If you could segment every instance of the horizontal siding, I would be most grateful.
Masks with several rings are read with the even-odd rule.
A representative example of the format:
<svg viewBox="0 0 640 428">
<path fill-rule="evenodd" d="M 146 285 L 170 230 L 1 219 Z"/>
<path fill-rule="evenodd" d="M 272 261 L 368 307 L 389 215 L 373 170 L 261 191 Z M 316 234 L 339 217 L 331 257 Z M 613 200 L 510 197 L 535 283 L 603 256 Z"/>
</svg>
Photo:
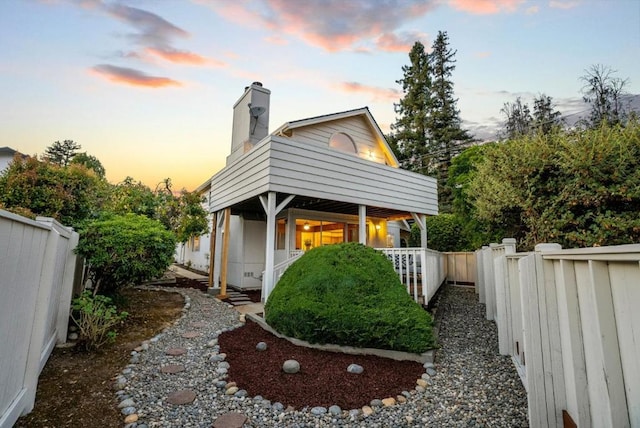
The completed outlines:
<svg viewBox="0 0 640 428">
<path fill-rule="evenodd" d="M 331 200 L 432 215 L 437 214 L 437 185 L 435 179 L 400 169 L 372 162 L 325 147 L 304 144 L 279 137 L 272 137 L 212 178 L 212 211 L 219 210 L 268 191 L 272 191 Z"/>
<path fill-rule="evenodd" d="M 345 133 L 353 139 L 359 156 L 367 156 L 370 150 L 374 151 L 377 155 L 374 161 L 384 163 L 384 156 L 380 143 L 377 139 L 367 123 L 362 116 L 357 116 L 333 121 L 322 124 L 318 124 L 300 128 L 293 130 L 292 140 L 305 144 L 314 144 L 324 147 L 328 147 L 331 136 L 339 132 Z"/>
</svg>

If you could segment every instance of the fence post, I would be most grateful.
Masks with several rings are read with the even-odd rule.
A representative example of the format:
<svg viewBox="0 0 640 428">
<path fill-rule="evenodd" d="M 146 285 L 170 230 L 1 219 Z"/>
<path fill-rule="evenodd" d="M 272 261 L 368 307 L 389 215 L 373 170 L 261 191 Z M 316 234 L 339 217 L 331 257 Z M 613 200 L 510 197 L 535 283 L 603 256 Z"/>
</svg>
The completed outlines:
<svg viewBox="0 0 640 428">
<path fill-rule="evenodd" d="M 513 238 L 505 238 L 501 241 L 504 248 L 504 254 L 499 256 L 493 260 L 494 274 L 495 298 L 495 320 L 498 327 L 499 351 L 501 355 L 509 355 L 509 345 L 510 343 L 508 331 L 508 327 L 510 320 L 508 316 L 509 310 L 508 310 L 510 299 L 509 281 L 507 267 L 506 254 L 514 254 L 516 247 L 516 240 Z"/>
<path fill-rule="evenodd" d="M 74 251 L 77 246 L 79 239 L 79 234 L 72 231 L 68 240 L 66 250 L 66 259 L 64 267 L 64 272 L 62 280 L 60 296 L 60 305 L 58 310 L 58 314 L 56 322 L 56 330 L 57 334 L 56 343 L 60 344 L 66 342 L 69 319 L 70 306 L 72 297 L 75 279 L 77 257 Z"/>
<path fill-rule="evenodd" d="M 553 262 L 543 260 L 541 252 L 546 251 L 555 251 L 562 248 L 557 244 L 538 244 L 535 248 L 536 252 L 520 260 L 519 264 L 522 289 L 521 299 L 522 299 L 526 368 L 530 424 L 532 427 L 545 426 L 551 427 L 562 426 L 562 411 L 566 406 L 563 366 L 558 312 Z"/>
</svg>

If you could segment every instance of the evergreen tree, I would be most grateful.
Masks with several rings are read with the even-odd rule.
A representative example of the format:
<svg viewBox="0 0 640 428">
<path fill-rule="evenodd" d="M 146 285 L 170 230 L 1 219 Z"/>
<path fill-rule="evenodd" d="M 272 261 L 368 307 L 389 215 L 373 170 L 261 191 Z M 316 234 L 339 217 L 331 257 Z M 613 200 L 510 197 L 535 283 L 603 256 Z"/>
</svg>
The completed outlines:
<svg viewBox="0 0 640 428">
<path fill-rule="evenodd" d="M 438 181 L 439 204 L 440 212 L 451 212 L 452 194 L 447 184 L 448 178 L 448 170 L 452 159 L 471 143 L 472 137 L 467 131 L 462 129 L 459 111 L 456 106 L 458 100 L 454 96 L 453 84 L 451 77 L 455 67 L 455 55 L 457 51 L 453 50 L 449 47 L 449 39 L 446 32 L 439 31 L 435 41 L 432 46 L 432 52 L 428 55 L 431 75 L 431 101 L 427 118 L 427 129 L 430 170 L 436 173 Z"/>
<path fill-rule="evenodd" d="M 532 126 L 536 130 L 544 134 L 548 134 L 552 131 L 562 126 L 561 113 L 555 109 L 551 97 L 544 94 L 541 94 L 534 99 L 533 118 Z"/>
<path fill-rule="evenodd" d="M 45 149 L 44 159 L 50 162 L 64 167 L 68 166 L 72 159 L 81 147 L 81 145 L 71 140 L 64 140 L 63 142 L 57 141 Z"/>
<path fill-rule="evenodd" d="M 392 135 L 392 147 L 396 148 L 399 161 L 409 170 L 426 174 L 427 170 L 426 156 L 428 152 L 427 139 L 427 118 L 431 105 L 431 81 L 428 58 L 423 43 L 416 42 L 409 53 L 410 65 L 402 66 L 403 78 L 396 82 L 401 84 L 404 95 L 400 102 L 394 105 L 394 109 L 398 116 L 396 122 L 391 125 Z"/>
</svg>

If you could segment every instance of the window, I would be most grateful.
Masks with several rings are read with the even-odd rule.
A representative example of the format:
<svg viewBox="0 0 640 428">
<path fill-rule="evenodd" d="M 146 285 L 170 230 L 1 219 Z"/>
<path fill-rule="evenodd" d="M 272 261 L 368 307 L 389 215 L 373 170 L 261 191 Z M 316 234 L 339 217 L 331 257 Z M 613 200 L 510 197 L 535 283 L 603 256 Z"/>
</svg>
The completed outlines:
<svg viewBox="0 0 640 428">
<path fill-rule="evenodd" d="M 200 249 L 200 236 L 194 236 L 196 237 L 192 237 L 191 244 L 191 250 L 194 251 L 199 251 Z"/>
<path fill-rule="evenodd" d="M 357 149 L 355 144 L 352 138 L 348 135 L 344 133 L 340 132 L 332 135 L 329 141 L 329 147 L 342 151 L 350 153 L 357 153 Z"/>
</svg>

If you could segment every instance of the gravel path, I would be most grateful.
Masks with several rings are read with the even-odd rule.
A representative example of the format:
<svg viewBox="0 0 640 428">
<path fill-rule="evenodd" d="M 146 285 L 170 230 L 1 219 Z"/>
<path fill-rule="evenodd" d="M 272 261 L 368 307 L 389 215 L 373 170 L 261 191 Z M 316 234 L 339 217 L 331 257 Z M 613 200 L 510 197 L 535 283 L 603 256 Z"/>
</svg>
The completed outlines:
<svg viewBox="0 0 640 428">
<path fill-rule="evenodd" d="M 448 286 L 443 290 L 438 306 L 439 342 L 441 346 L 436 355 L 435 373 L 422 375 L 429 384 L 424 388 L 414 385 L 415 389 L 406 392 L 407 402 L 387 407 L 378 402 L 362 409 L 345 410 L 339 415 L 328 413 L 317 415 L 310 410 L 288 411 L 280 405 L 260 398 L 226 394 L 225 373 L 228 365 L 219 351 L 216 338 L 221 332 L 241 326 L 238 313 L 227 305 L 196 290 L 186 289 L 175 290 L 184 295 L 186 302 L 183 315 L 176 323 L 132 353 L 131 362 L 115 380 L 116 395 L 127 427 L 208 427 L 222 422 L 221 415 L 233 412 L 248 417 L 243 427 L 416 427 L 421 426 L 528 427 L 526 394 L 510 359 L 498 354 L 497 331 L 494 323 L 484 319 L 484 305 L 478 304 L 474 290 Z"/>
</svg>

